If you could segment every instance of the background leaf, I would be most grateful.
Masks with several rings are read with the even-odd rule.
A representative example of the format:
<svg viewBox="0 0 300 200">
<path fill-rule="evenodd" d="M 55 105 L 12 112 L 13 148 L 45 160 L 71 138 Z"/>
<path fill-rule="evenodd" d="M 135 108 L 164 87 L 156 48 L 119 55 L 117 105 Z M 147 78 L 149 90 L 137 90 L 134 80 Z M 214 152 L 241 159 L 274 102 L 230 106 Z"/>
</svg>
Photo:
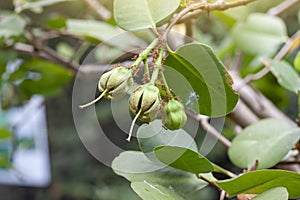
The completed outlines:
<svg viewBox="0 0 300 200">
<path fill-rule="evenodd" d="M 179 72 L 187 79 L 197 95 L 199 95 L 198 104 L 200 109 L 199 113 L 213 117 L 222 116 L 232 111 L 236 104 L 238 99 L 238 96 L 231 87 L 232 83 L 232 79 L 221 62 L 216 56 L 211 48 L 203 44 L 197 43 L 188 44 L 181 47 L 174 53 L 170 52 L 165 61 L 164 65 L 173 68 Z M 172 82 L 176 81 L 166 75 L 167 81 L 172 89 Z"/>
<path fill-rule="evenodd" d="M 18 0 L 14 0 L 15 9 L 17 13 L 21 12 L 25 10 L 30 10 L 37 13 L 41 13 L 43 11 L 43 7 L 50 6 L 54 4 L 61 3 L 61 2 L 72 1 L 70 0 L 46 0 L 30 1 Z"/>
<path fill-rule="evenodd" d="M 3 139 L 8 138 L 12 136 L 12 134 L 9 130 L 2 128 L 0 128 L 0 140 Z"/>
<path fill-rule="evenodd" d="M 12 165 L 13 148 L 12 133 L 8 130 L 4 128 L 1 128 L 0 131 L 0 169 L 7 169 L 11 167 Z"/>
<path fill-rule="evenodd" d="M 132 189 L 144 200 L 151 200 L 155 199 L 166 200 L 185 200 L 177 194 L 172 189 L 156 184 L 150 183 L 146 181 L 143 182 L 133 182 L 131 185 Z"/>
<path fill-rule="evenodd" d="M 242 168 L 249 168 L 254 165 L 255 161 L 258 160 L 258 164 L 257 168 L 259 169 L 272 167 L 282 159 L 293 147 L 300 137 L 300 128 L 293 128 L 292 126 L 281 120 L 275 119 L 265 119 L 247 127 L 232 141 L 232 145 L 229 149 L 229 157 L 232 162 L 236 165 Z"/>
<path fill-rule="evenodd" d="M 294 57 L 293 65 L 294 63 L 294 67 L 299 73 L 300 71 L 300 51 L 298 51 L 298 54 L 297 52 L 295 59 Z"/>
<path fill-rule="evenodd" d="M 190 194 L 192 194 L 201 189 L 207 185 L 207 183 L 201 180 L 196 178 L 193 174 L 160 165 L 149 160 L 142 152 L 132 151 L 125 151 L 115 158 L 112 164 L 112 168 L 116 174 L 124 177 L 128 180 L 132 182 L 141 182 L 145 181 L 161 185 L 166 187 L 171 188 L 180 195 L 184 197 Z M 206 175 L 209 176 L 209 174 Z"/>
<path fill-rule="evenodd" d="M 258 171 L 253 171 L 243 174 L 236 178 L 228 180 L 222 181 L 218 181 L 217 184 L 231 196 L 235 196 L 235 195 L 244 193 L 247 194 L 259 194 L 272 188 L 277 187 L 285 187 L 289 194 L 289 198 L 296 198 L 300 197 L 300 191 L 298 186 L 300 185 L 300 174 L 293 172 L 286 171 L 282 170 L 256 170 Z"/>
<path fill-rule="evenodd" d="M 21 17 L 17 15 L 11 14 L 6 15 L 2 15 L 0 14 L 1 19 L 0 22 L 0 38 L 9 38 L 14 36 L 18 36 L 22 34 L 23 34 L 24 29 L 26 24 L 26 21 Z"/>
<path fill-rule="evenodd" d="M 266 200 L 270 199 L 275 200 L 288 200 L 288 196 L 289 196 L 287 189 L 283 187 L 275 187 L 277 188 L 273 188 L 266 191 L 261 194 L 258 195 L 251 200 Z"/>
<path fill-rule="evenodd" d="M 194 140 L 187 132 L 182 129 L 174 130 L 176 131 L 167 130 L 163 128 L 161 120 L 156 120 L 148 124 L 144 124 L 140 126 L 137 132 L 137 136 L 140 148 L 145 154 L 146 156 L 152 160 L 156 160 L 156 156 L 155 158 L 153 151 L 155 147 L 163 145 L 178 146 L 188 148 L 197 152 L 198 151 L 197 146 Z"/>
<path fill-rule="evenodd" d="M 272 72 L 275 77 L 276 77 L 279 84 L 283 87 L 297 94 L 299 89 L 300 89 L 300 79 L 298 74 L 293 68 L 290 64 L 285 61 L 278 61 L 280 62 L 274 61 L 270 61 L 271 72 Z"/>
<path fill-rule="evenodd" d="M 10 81 L 19 81 L 21 82 L 19 86 L 23 93 L 29 97 L 34 94 L 42 94 L 48 96 L 56 95 L 58 93 L 64 88 L 61 87 L 72 79 L 72 73 L 65 69 L 51 62 L 34 58 L 30 60 L 23 62 L 17 71 L 10 75 Z"/>
<path fill-rule="evenodd" d="M 120 27 L 128 31 L 134 31 L 142 29 L 151 28 L 155 27 L 156 23 L 161 21 L 172 13 L 178 8 L 180 4 L 180 0 L 164 0 L 163 3 L 159 0 L 114 0 L 114 14 L 115 20 Z"/>
<path fill-rule="evenodd" d="M 287 32 L 286 27 L 284 23 L 280 18 L 273 16 L 265 14 L 258 13 L 254 13 L 249 15 L 246 21 L 237 24 L 232 31 L 232 38 L 234 43 L 236 47 L 246 53 L 251 55 L 270 56 L 278 49 L 280 44 L 284 43 L 287 38 Z"/>
<path fill-rule="evenodd" d="M 75 34 L 82 36 L 95 41 L 98 43 L 100 42 L 104 42 L 110 45 L 117 47 L 124 50 L 128 49 L 132 50 L 132 48 L 142 47 L 146 46 L 145 42 L 141 40 L 132 34 L 128 32 L 125 32 L 118 28 L 107 23 L 99 21 L 91 20 L 69 19 L 66 22 L 67 30 L 72 33 Z"/>
<path fill-rule="evenodd" d="M 155 155 L 158 159 L 159 160 L 165 164 L 174 168 L 182 170 L 196 174 L 203 173 L 207 173 L 213 171 L 214 167 L 213 166 L 206 158 L 194 151 L 182 147 L 174 146 L 158 146 L 160 147 L 156 147 L 154 151 Z"/>
</svg>

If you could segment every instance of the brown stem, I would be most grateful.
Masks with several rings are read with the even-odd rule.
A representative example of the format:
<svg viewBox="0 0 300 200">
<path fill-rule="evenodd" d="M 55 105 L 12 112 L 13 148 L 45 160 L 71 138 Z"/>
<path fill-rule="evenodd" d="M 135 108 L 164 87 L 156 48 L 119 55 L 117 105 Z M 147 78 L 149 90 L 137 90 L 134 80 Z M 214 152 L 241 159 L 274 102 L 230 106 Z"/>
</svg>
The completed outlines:
<svg viewBox="0 0 300 200">
<path fill-rule="evenodd" d="M 271 15 L 277 16 L 287 11 L 291 8 L 295 6 L 296 6 L 296 4 L 300 3 L 300 1 L 298 0 L 286 0 L 281 3 L 270 9 L 269 9 L 267 13 Z"/>
<path fill-rule="evenodd" d="M 104 20 L 108 20 L 112 15 L 111 12 L 102 5 L 99 1 L 95 0 L 85 0 L 85 1 L 92 10 L 94 10 L 97 15 L 100 19 L 106 21 Z"/>
<path fill-rule="evenodd" d="M 207 13 L 214 10 L 224 10 L 235 7 L 243 5 L 245 5 L 254 1 L 256 0 L 241 0 L 239 1 L 229 2 L 221 1 L 217 1 L 213 3 L 207 3 L 206 1 L 192 4 L 182 10 L 172 18 L 165 31 L 162 36 L 162 40 L 166 40 L 168 34 L 174 25 L 180 21 L 184 16 L 193 11 L 198 10 L 197 16 L 204 14 L 202 13 Z"/>
<path fill-rule="evenodd" d="M 300 160 L 297 160 L 293 161 L 282 161 L 277 164 L 288 165 L 290 165 L 293 164 L 291 165 L 296 164 L 300 164 Z"/>
<path fill-rule="evenodd" d="M 185 21 L 186 34 L 185 32 L 186 36 L 187 36 L 191 38 L 193 38 L 193 25 L 192 21 L 187 21 L 186 23 Z"/>
<path fill-rule="evenodd" d="M 198 176 L 198 178 L 203 180 L 213 187 L 215 188 L 220 192 L 223 190 L 214 182 L 209 180 L 202 176 L 201 175 L 200 173 Z"/>
<path fill-rule="evenodd" d="M 208 12 L 216 10 L 224 10 L 235 7 L 246 5 L 250 3 L 256 1 L 254 0 L 243 0 L 231 2 L 227 2 L 220 0 L 222 1 L 218 1 L 209 4 L 209 9 L 207 10 L 197 10 L 193 12 L 189 11 L 191 12 L 187 14 L 177 21 L 176 23 L 183 23 L 188 20 L 190 20 L 196 18 L 197 18 L 202 15 Z"/>
<path fill-rule="evenodd" d="M 204 130 L 211 135 L 217 139 L 223 144 L 227 147 L 229 147 L 231 146 L 231 142 L 226 138 L 212 126 L 209 124 L 208 119 L 210 119 L 206 116 L 202 116 L 204 115 L 197 114 L 189 110 L 186 110 L 186 113 L 191 117 L 198 121 Z"/>
<path fill-rule="evenodd" d="M 241 127 L 243 128 L 249 125 L 259 121 L 259 119 L 249 108 L 240 98 L 234 110 L 229 115 L 228 113 L 228 117 Z"/>
<path fill-rule="evenodd" d="M 278 61 L 282 59 L 287 53 L 295 41 L 295 40 L 299 40 L 300 34 L 300 30 L 298 30 L 285 44 L 276 55 L 274 58 L 274 60 Z"/>
<path fill-rule="evenodd" d="M 225 200 L 226 193 L 223 189 L 220 193 L 220 197 L 219 200 Z"/>
<path fill-rule="evenodd" d="M 240 84 L 236 88 L 237 91 L 240 91 L 238 90 L 252 81 L 257 80 L 263 77 L 271 71 L 269 62 L 265 61 L 263 63 L 265 67 L 261 70 L 258 72 L 254 74 L 250 74 L 245 77 Z"/>
<path fill-rule="evenodd" d="M 69 61 L 62 57 L 56 54 L 57 53 L 47 47 L 47 49 L 42 49 L 44 50 L 34 48 L 33 46 L 27 44 L 21 43 L 16 43 L 13 47 L 14 50 L 18 52 L 26 54 L 31 56 L 36 57 L 50 61 L 51 61 L 58 64 L 72 72 L 74 74 L 78 72 L 78 68 L 77 64 L 73 63 L 70 63 Z"/>
<path fill-rule="evenodd" d="M 251 86 L 247 85 L 245 85 L 245 86 L 239 89 L 240 98 L 251 110 L 256 115 L 261 118 L 276 118 L 285 121 L 293 126 L 296 126 L 296 123 L 289 118 L 281 111 L 268 99 L 262 94 L 258 91 L 254 90 Z M 242 79 L 237 72 L 231 71 L 230 72 L 230 73 L 234 81 L 234 88 L 239 85 L 242 81 Z"/>
</svg>

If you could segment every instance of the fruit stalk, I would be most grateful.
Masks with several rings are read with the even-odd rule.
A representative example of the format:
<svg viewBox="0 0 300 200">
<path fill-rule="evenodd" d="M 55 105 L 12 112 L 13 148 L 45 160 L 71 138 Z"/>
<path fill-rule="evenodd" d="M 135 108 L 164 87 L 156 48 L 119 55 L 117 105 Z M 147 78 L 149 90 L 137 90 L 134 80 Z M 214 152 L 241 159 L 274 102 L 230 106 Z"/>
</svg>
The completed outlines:
<svg viewBox="0 0 300 200">
<path fill-rule="evenodd" d="M 159 50 L 159 55 L 155 63 L 155 68 L 154 68 L 150 82 L 154 84 L 155 81 L 157 80 L 160 69 L 161 69 L 163 56 L 164 52 L 164 50 L 165 49 L 161 48 Z"/>
</svg>

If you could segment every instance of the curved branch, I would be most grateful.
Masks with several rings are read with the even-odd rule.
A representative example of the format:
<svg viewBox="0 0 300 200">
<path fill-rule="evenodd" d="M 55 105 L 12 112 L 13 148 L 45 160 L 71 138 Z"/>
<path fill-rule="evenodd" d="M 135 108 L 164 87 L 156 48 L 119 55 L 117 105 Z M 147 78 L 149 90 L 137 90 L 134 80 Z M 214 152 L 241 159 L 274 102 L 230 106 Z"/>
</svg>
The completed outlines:
<svg viewBox="0 0 300 200">
<path fill-rule="evenodd" d="M 258 117 L 263 118 L 275 118 L 280 119 L 296 127 L 296 123 L 288 117 L 281 111 L 268 99 L 262 94 L 259 92 L 255 90 L 250 86 L 248 85 L 244 85 L 243 87 L 239 89 L 239 91 L 240 97 L 243 101 Z M 240 85 L 243 80 L 242 79 L 238 74 L 237 72 L 230 71 L 230 75 L 231 75 L 234 81 L 234 87 Z"/>
<path fill-rule="evenodd" d="M 227 2 L 222 0 L 220 2 L 220 0 L 213 3 L 207 3 L 206 1 L 193 4 L 185 8 L 175 15 L 168 25 L 164 33 L 162 38 L 165 39 L 173 26 L 178 23 L 182 23 L 193 18 L 199 17 L 200 15 L 216 10 L 223 10 L 249 4 L 250 3 L 256 1 L 254 0 L 243 0 L 231 2 Z M 196 11 L 192 13 L 191 14 L 192 11 Z"/>
<path fill-rule="evenodd" d="M 75 63 L 70 63 L 69 61 L 62 57 L 57 54 L 52 50 L 47 47 L 48 48 L 43 50 L 43 51 L 35 49 L 32 45 L 30 45 L 22 43 L 16 43 L 13 47 L 14 50 L 20 53 L 26 54 L 31 56 L 36 57 L 50 61 L 51 61 L 60 65 L 64 67 L 70 71 L 74 74 L 78 72 L 78 65 Z"/>
<path fill-rule="evenodd" d="M 277 16 L 285 12 L 291 8 L 295 6 L 300 3 L 300 1 L 298 0 L 286 0 L 281 3 L 270 9 L 269 9 L 267 13 L 271 15 Z"/>
<path fill-rule="evenodd" d="M 217 139 L 223 144 L 227 147 L 229 147 L 231 146 L 231 142 L 226 138 L 210 124 L 208 121 L 209 118 L 208 117 L 203 115 L 197 114 L 191 111 L 186 109 L 186 113 L 191 117 L 198 121 L 204 130 L 211 135 Z"/>
<path fill-rule="evenodd" d="M 92 10 L 94 10 L 98 17 L 102 20 L 108 20 L 112 16 L 111 12 L 107 9 L 101 4 L 100 3 L 99 1 L 95 0 L 85 0 L 85 1 Z"/>
</svg>

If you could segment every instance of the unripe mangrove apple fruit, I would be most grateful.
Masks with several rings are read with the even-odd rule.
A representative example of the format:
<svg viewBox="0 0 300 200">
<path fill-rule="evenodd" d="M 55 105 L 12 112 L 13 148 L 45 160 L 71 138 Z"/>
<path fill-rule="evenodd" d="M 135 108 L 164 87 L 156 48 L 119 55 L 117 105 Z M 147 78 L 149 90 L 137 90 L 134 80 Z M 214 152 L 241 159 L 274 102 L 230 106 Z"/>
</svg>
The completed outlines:
<svg viewBox="0 0 300 200">
<path fill-rule="evenodd" d="M 160 106 L 161 99 L 160 95 L 159 90 L 153 83 L 146 83 L 148 84 L 141 85 L 136 88 L 132 93 L 129 99 L 129 107 L 130 111 L 136 115 L 132 122 L 127 140 L 128 141 L 130 141 L 134 125 L 137 119 L 139 119 L 144 122 L 149 122 L 153 121 L 156 117 Z"/>
<path fill-rule="evenodd" d="M 125 67 L 117 67 L 103 74 L 100 78 L 100 79 L 98 83 L 98 88 L 101 93 L 102 91 L 102 94 L 97 98 L 91 102 L 84 105 L 79 106 L 80 108 L 84 108 L 90 105 L 91 105 L 99 100 L 103 97 L 113 100 L 115 99 L 119 99 L 126 95 L 129 89 L 133 86 L 134 82 L 132 76 L 132 70 Z"/>
<path fill-rule="evenodd" d="M 138 118 L 142 121 L 145 122 L 150 122 L 154 120 L 156 118 L 158 110 L 159 110 L 160 106 L 161 99 L 160 95 L 159 90 L 155 85 L 151 83 L 147 83 L 147 84 L 139 86 L 133 91 L 129 99 L 129 107 L 130 111 L 136 115 L 140 110 L 142 112 L 141 113 Z"/>
<path fill-rule="evenodd" d="M 175 99 L 172 99 L 165 103 L 163 107 L 162 117 L 162 121 L 165 127 L 171 130 L 176 130 L 182 128 L 185 124 L 187 120 L 187 118 L 183 104 Z"/>
<path fill-rule="evenodd" d="M 117 67 L 108 72 L 104 73 L 101 77 L 98 83 L 98 89 L 102 92 L 107 91 L 104 96 L 105 98 L 110 99 L 119 99 L 126 95 L 129 89 L 133 86 L 134 82 L 132 76 L 132 72 L 131 70 L 126 68 L 127 67 Z"/>
</svg>

